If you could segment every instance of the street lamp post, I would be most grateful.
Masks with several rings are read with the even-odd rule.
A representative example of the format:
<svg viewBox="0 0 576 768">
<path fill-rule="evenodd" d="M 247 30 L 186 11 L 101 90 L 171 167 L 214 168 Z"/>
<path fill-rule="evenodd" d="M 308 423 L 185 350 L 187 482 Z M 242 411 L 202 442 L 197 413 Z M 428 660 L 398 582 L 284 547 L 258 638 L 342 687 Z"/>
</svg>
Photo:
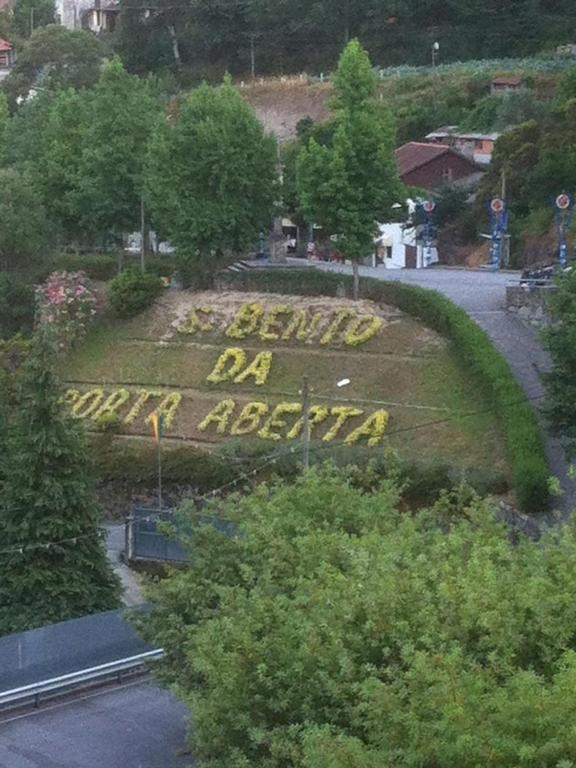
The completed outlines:
<svg viewBox="0 0 576 768">
<path fill-rule="evenodd" d="M 436 68 L 437 61 L 439 54 L 440 49 L 440 45 L 438 41 L 435 41 L 432 45 L 432 66 Z"/>
<path fill-rule="evenodd" d="M 303 419 L 303 461 L 304 471 L 307 472 L 310 467 L 310 448 L 311 436 L 310 411 L 310 389 L 308 376 L 304 374 L 302 382 L 302 388 L 301 393 L 302 397 Z M 349 385 L 352 381 L 348 378 L 343 378 L 336 383 L 337 388 L 342 388 Z"/>
</svg>

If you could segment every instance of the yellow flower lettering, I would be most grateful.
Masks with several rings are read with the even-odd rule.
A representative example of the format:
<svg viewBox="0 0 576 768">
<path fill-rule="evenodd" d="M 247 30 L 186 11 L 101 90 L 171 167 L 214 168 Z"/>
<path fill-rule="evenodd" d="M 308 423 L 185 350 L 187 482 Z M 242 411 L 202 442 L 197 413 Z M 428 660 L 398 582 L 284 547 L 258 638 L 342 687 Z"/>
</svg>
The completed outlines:
<svg viewBox="0 0 576 768">
<path fill-rule="evenodd" d="M 97 420 L 101 416 L 105 414 L 113 414 L 129 400 L 130 396 L 130 392 L 125 389 L 119 389 L 110 394 L 101 406 L 93 413 L 92 418 L 93 420 Z"/>
<path fill-rule="evenodd" d="M 234 379 L 234 383 L 239 384 L 244 383 L 248 378 L 252 376 L 256 385 L 261 385 L 265 384 L 269 376 L 272 362 L 272 352 L 260 352 L 253 361 L 243 372 L 238 374 Z"/>
<path fill-rule="evenodd" d="M 342 308 L 336 312 L 333 320 L 320 340 L 320 345 L 329 345 L 340 331 L 344 321 L 356 315 L 352 309 Z"/>
<path fill-rule="evenodd" d="M 302 405 L 299 403 L 281 403 L 276 406 L 274 410 L 257 434 L 263 439 L 267 439 L 277 441 L 283 439 L 283 436 L 274 430 L 282 429 L 288 425 L 281 417 L 284 415 L 293 415 L 302 413 Z"/>
<path fill-rule="evenodd" d="M 200 332 L 206 332 L 212 330 L 212 325 L 209 318 L 203 320 L 198 313 L 201 313 L 208 316 L 212 314 L 213 311 L 210 307 L 204 306 L 202 307 L 192 308 L 187 323 L 178 329 L 178 333 L 193 335 Z"/>
<path fill-rule="evenodd" d="M 379 332 L 383 325 L 383 319 L 377 316 L 361 315 L 355 318 L 348 327 L 347 331 L 344 337 L 345 343 L 350 346 L 358 346 L 365 343 L 375 336 Z"/>
<path fill-rule="evenodd" d="M 283 329 L 282 323 L 278 319 L 281 315 L 285 315 L 289 316 L 293 314 L 293 308 L 287 305 L 279 305 L 274 307 L 266 313 L 259 334 L 260 338 L 264 341 L 274 341 L 279 339 L 281 334 L 280 333 Z"/>
<path fill-rule="evenodd" d="M 234 400 L 229 399 L 219 402 L 200 424 L 198 429 L 201 431 L 205 431 L 211 424 L 215 424 L 217 433 L 221 435 L 225 434 L 228 422 L 234 411 L 236 405 Z"/>
<path fill-rule="evenodd" d="M 331 409 L 331 415 L 336 416 L 337 418 L 334 424 L 323 437 L 323 442 L 331 442 L 337 437 L 340 431 L 348 419 L 362 415 L 363 411 L 357 408 L 345 406 L 338 406 Z"/>
<path fill-rule="evenodd" d="M 226 331 L 226 337 L 237 339 L 242 339 L 254 333 L 264 313 L 264 308 L 259 304 L 244 304 L 237 313 L 232 323 Z"/>
<path fill-rule="evenodd" d="M 72 412 L 75 417 L 83 419 L 89 417 L 100 405 L 104 397 L 104 390 L 97 388 L 88 391 L 76 400 L 72 408 Z"/>
<path fill-rule="evenodd" d="M 380 444 L 385 433 L 389 418 L 388 412 L 383 410 L 378 410 L 369 416 L 363 424 L 351 432 L 345 440 L 345 444 L 351 445 L 354 444 L 364 437 L 368 437 L 368 446 L 375 447 Z"/>
<path fill-rule="evenodd" d="M 311 428 L 321 423 L 327 419 L 330 414 L 329 409 L 323 406 L 311 406 L 309 414 L 309 419 Z M 304 419 L 302 416 L 293 426 L 286 436 L 289 440 L 298 438 L 303 430 L 304 423 Z"/>
<path fill-rule="evenodd" d="M 248 434 L 258 429 L 262 418 L 268 413 L 269 409 L 268 404 L 261 402 L 249 402 L 243 409 L 238 418 L 231 427 L 230 434 L 234 436 L 238 436 Z"/>
<path fill-rule="evenodd" d="M 207 377 L 207 381 L 211 383 L 221 383 L 235 378 L 244 367 L 246 363 L 246 354 L 241 348 L 227 348 L 220 356 L 211 374 Z M 229 363 L 233 364 L 226 370 Z"/>
</svg>

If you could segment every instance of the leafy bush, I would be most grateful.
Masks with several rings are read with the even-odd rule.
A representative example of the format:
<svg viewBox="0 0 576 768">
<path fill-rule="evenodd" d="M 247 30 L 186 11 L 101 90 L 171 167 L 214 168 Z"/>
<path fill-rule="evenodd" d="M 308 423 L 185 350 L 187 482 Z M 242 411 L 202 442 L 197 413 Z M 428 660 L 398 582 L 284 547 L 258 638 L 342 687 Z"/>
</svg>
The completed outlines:
<svg viewBox="0 0 576 768">
<path fill-rule="evenodd" d="M 36 288 L 36 294 L 39 322 L 53 331 L 58 346 L 63 349 L 71 346 L 85 336 L 89 326 L 96 313 L 97 297 L 85 274 L 81 272 L 54 272 L 49 277 L 46 282 Z"/>
<path fill-rule="evenodd" d="M 201 519 L 190 504 L 179 512 L 193 533 L 186 542 L 191 565 L 152 587 L 152 610 L 138 621 L 146 639 L 167 652 L 159 666 L 160 679 L 173 686 L 192 711 L 191 750 L 200 766 L 270 768 L 368 768 L 524 766 L 528 768 L 568 768 L 576 754 L 573 690 L 576 680 L 576 608 L 573 597 L 576 586 L 576 529 L 569 525 L 537 544 L 523 538 L 514 545 L 507 529 L 494 520 L 494 510 L 465 488 L 442 496 L 434 506 L 406 516 L 398 507 L 398 489 L 388 481 L 373 495 L 354 488 L 341 473 L 326 469 L 225 502 L 218 501 L 203 511 Z M 232 522 L 239 534 L 230 538 L 205 521 L 209 515 Z"/>
<path fill-rule="evenodd" d="M 118 274 L 118 263 L 116 258 L 110 255 L 90 254 L 75 255 L 73 254 L 60 254 L 52 260 L 53 269 L 56 271 L 83 271 L 90 279 L 106 281 L 111 279 Z"/>
<path fill-rule="evenodd" d="M 548 483 L 549 470 L 541 433 L 535 413 L 506 361 L 493 345 L 484 331 L 461 309 L 437 292 L 396 282 L 385 282 L 373 279 L 362 279 L 362 294 L 366 298 L 396 306 L 403 311 L 421 320 L 427 325 L 449 339 L 463 366 L 467 368 L 476 379 L 479 391 L 484 391 L 488 405 L 497 413 L 505 439 L 508 457 L 513 476 L 513 484 L 520 507 L 527 512 L 543 512 L 549 502 Z M 333 274 L 310 269 L 274 269 L 229 275 L 230 284 L 248 289 L 283 293 L 336 296 L 343 288 L 351 295 L 352 280 L 349 276 Z"/>
<path fill-rule="evenodd" d="M 4 273 L 0 273 L 0 339 L 8 339 L 19 333 L 29 334 L 33 328 L 35 309 L 34 292 L 31 287 L 23 283 L 18 282 L 13 278 Z"/>
<path fill-rule="evenodd" d="M 110 305 L 115 313 L 122 318 L 132 317 L 151 306 L 163 291 L 163 284 L 161 279 L 154 275 L 134 270 L 128 270 L 112 280 L 109 287 L 108 298 Z"/>
</svg>

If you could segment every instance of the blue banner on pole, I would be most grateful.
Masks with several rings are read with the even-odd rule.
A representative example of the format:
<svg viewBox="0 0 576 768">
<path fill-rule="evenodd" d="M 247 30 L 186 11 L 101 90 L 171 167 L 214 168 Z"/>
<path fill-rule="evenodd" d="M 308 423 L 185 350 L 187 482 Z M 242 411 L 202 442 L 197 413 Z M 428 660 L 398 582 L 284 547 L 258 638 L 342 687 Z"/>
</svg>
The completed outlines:
<svg viewBox="0 0 576 768">
<path fill-rule="evenodd" d="M 490 215 L 491 219 L 491 247 L 490 262 L 492 271 L 497 271 L 502 267 L 503 247 L 507 235 L 509 219 L 507 206 L 505 201 L 500 198 L 494 198 L 489 204 Z"/>
<path fill-rule="evenodd" d="M 566 269 L 568 262 L 568 251 L 567 234 L 572 222 L 574 213 L 574 201 L 572 196 L 565 193 L 560 193 L 554 200 L 555 215 L 558 232 L 559 254 L 559 262 L 562 269 Z"/>
</svg>

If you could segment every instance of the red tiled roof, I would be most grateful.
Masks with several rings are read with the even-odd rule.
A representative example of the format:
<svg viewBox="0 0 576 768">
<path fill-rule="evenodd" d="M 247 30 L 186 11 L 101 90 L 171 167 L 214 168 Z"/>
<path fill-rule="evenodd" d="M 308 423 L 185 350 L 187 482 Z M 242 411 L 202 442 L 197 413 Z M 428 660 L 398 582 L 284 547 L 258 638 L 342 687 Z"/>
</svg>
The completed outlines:
<svg viewBox="0 0 576 768">
<path fill-rule="evenodd" d="M 398 148 L 395 152 L 398 164 L 399 172 L 401 177 L 443 155 L 452 152 L 451 148 L 446 145 L 410 142 Z"/>
<path fill-rule="evenodd" d="M 512 76 L 508 77 L 498 77 L 493 79 L 492 84 L 495 85 L 499 85 L 520 86 L 522 83 L 522 77 L 518 76 Z"/>
<path fill-rule="evenodd" d="M 8 41 L 4 39 L 0 38 L 0 51 L 9 51 L 13 49 L 13 45 Z"/>
</svg>

